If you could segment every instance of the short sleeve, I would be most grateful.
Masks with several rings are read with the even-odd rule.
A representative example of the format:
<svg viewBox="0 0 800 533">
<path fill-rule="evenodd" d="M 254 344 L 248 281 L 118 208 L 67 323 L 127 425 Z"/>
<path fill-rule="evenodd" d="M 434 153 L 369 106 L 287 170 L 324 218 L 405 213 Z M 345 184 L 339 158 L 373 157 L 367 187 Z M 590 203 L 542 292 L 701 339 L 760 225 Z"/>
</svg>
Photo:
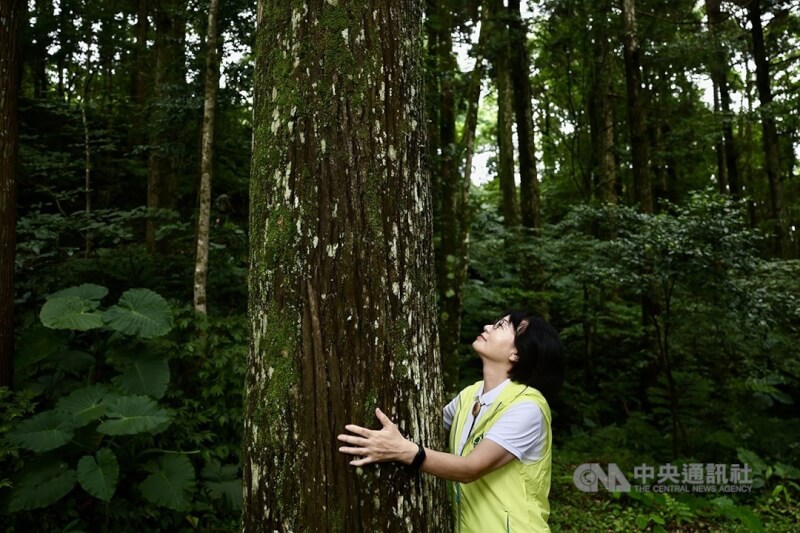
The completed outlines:
<svg viewBox="0 0 800 533">
<path fill-rule="evenodd" d="M 495 422 L 484 437 L 489 439 L 501 446 L 527 465 L 542 457 L 544 449 L 546 436 L 546 429 L 542 412 L 535 402 L 523 401 L 508 408 L 503 414 L 500 419 Z"/>
<path fill-rule="evenodd" d="M 452 401 L 443 408 L 443 416 L 445 430 L 449 432 L 456 412 L 458 400 L 458 395 Z"/>
</svg>

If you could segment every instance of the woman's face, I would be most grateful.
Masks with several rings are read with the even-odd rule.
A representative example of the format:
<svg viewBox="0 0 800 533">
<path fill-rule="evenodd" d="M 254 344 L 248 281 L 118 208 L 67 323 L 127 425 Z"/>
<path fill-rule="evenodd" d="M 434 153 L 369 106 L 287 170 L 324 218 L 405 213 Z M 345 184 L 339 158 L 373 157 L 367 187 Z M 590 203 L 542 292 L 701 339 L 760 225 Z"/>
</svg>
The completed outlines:
<svg viewBox="0 0 800 533">
<path fill-rule="evenodd" d="M 510 315 L 506 315 L 495 323 L 485 325 L 482 334 L 478 336 L 472 344 L 473 349 L 484 358 L 500 362 L 513 362 L 516 360 L 515 333 L 514 325 L 510 320 Z"/>
</svg>

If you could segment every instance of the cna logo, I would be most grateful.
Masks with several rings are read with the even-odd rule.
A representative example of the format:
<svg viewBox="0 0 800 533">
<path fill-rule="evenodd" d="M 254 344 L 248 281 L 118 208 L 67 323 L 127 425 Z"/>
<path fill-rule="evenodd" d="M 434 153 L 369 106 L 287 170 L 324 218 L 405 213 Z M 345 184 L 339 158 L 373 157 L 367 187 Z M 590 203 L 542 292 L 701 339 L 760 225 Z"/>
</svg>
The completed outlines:
<svg viewBox="0 0 800 533">
<path fill-rule="evenodd" d="M 602 484 L 606 490 L 613 492 L 630 492 L 631 486 L 629 482 L 617 465 L 613 463 L 609 463 L 607 472 L 597 463 L 580 464 L 575 470 L 573 476 L 573 482 L 578 489 L 584 492 L 597 492 L 599 484 Z"/>
</svg>

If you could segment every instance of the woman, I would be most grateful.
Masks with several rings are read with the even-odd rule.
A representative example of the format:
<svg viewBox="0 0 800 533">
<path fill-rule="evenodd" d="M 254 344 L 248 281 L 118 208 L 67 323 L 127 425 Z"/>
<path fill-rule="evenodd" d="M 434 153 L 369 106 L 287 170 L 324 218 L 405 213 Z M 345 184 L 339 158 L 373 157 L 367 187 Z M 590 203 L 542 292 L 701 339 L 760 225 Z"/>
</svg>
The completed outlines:
<svg viewBox="0 0 800 533">
<path fill-rule="evenodd" d="M 503 531 L 546 532 L 548 527 L 552 437 L 550 429 L 551 415 L 546 397 L 552 398 L 560 389 L 564 376 L 563 350 L 557 333 L 545 320 L 523 312 L 511 312 L 493 324 L 487 325 L 471 345 L 483 363 L 483 380 L 466 388 L 444 408 L 444 422 L 449 434 L 449 453 L 436 451 L 416 444 L 406 439 L 379 408 L 375 412 L 384 428 L 376 431 L 349 424 L 345 429 L 351 433 L 337 437 L 349 445 L 338 448 L 341 453 L 359 456 L 349 463 L 356 466 L 385 461 L 398 461 L 444 479 L 453 481 L 457 531 L 489 533 Z"/>
</svg>

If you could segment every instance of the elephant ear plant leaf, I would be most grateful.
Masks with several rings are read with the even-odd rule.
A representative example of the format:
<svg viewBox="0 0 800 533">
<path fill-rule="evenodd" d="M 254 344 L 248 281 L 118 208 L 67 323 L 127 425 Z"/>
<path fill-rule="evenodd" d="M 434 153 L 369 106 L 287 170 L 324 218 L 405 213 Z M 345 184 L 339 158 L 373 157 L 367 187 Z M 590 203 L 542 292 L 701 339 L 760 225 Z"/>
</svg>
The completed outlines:
<svg viewBox="0 0 800 533">
<path fill-rule="evenodd" d="M 99 418 L 105 415 L 108 407 L 107 403 L 109 394 L 108 388 L 101 384 L 96 384 L 71 391 L 69 395 L 61 398 L 57 404 L 56 410 L 61 412 L 70 414 L 76 422 L 78 427 L 82 427 Z"/>
<path fill-rule="evenodd" d="M 158 406 L 156 402 L 147 396 L 124 396 L 114 399 L 109 403 L 107 415 L 108 419 L 103 422 L 98 426 L 97 431 L 101 433 L 114 436 L 119 435 L 130 435 L 145 432 L 156 433 L 166 428 L 172 419 L 171 413 L 167 410 Z"/>
<path fill-rule="evenodd" d="M 33 463 L 22 471 L 10 499 L 9 508 L 11 512 L 41 508 L 53 504 L 70 492 L 76 483 L 77 473 L 62 461 L 54 461 L 50 459 L 44 459 Z"/>
<path fill-rule="evenodd" d="M 140 484 L 140 488 L 144 497 L 153 503 L 179 511 L 187 509 L 190 501 L 191 492 L 195 485 L 195 473 L 192 464 L 185 455 L 166 455 L 161 457 L 157 465 L 150 465 L 151 475 Z"/>
<path fill-rule="evenodd" d="M 164 335 L 172 329 L 172 315 L 169 305 L 163 297 L 148 289 L 132 289 L 123 293 L 117 305 L 111 307 L 103 313 L 103 320 L 113 329 L 122 333 L 143 338 L 151 338 Z"/>
<path fill-rule="evenodd" d="M 118 479 L 119 473 L 119 466 L 116 457 L 112 451 L 106 448 L 98 450 L 94 457 L 89 455 L 82 457 L 78 463 L 77 474 L 78 480 L 82 488 L 95 497 L 105 502 L 109 502 L 114 494 Z"/>
<path fill-rule="evenodd" d="M 65 329 L 83 331 L 99 328 L 103 326 L 103 318 L 101 313 L 97 310 L 98 302 L 75 296 L 50 298 L 44 305 L 40 313 L 41 322 L 47 327 L 53 329 Z"/>
<path fill-rule="evenodd" d="M 29 419 L 23 421 L 7 434 L 7 438 L 12 442 L 23 448 L 37 452 L 46 452 L 57 448 L 69 442 L 72 438 L 77 424 L 73 418 L 51 410 L 40 413 Z"/>
</svg>

